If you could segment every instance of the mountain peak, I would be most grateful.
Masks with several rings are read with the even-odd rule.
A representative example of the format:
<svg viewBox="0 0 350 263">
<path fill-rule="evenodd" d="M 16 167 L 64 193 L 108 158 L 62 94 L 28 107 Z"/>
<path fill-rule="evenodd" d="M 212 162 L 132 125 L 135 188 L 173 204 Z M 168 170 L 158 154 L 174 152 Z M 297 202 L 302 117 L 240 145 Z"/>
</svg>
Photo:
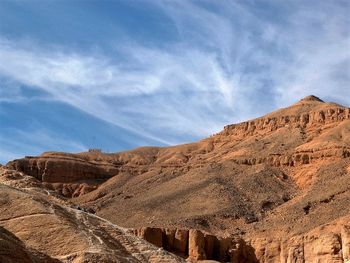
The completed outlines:
<svg viewBox="0 0 350 263">
<path fill-rule="evenodd" d="M 319 98 L 318 97 L 313 95 L 308 95 L 310 96 L 307 96 L 299 101 L 302 102 L 306 102 L 310 101 L 321 102 L 325 102 Z"/>
</svg>

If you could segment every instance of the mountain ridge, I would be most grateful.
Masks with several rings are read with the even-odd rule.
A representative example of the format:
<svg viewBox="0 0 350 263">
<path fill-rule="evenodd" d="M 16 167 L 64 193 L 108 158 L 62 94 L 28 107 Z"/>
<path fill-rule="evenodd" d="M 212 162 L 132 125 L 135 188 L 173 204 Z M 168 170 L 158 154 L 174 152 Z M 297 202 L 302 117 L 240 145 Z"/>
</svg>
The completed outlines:
<svg viewBox="0 0 350 263">
<path fill-rule="evenodd" d="M 209 137 L 193 143 L 167 147 L 142 147 L 119 153 L 104 153 L 97 150 L 75 154 L 47 152 L 37 157 L 28 157 L 8 162 L 6 169 L 14 170 L 29 176 L 26 181 L 5 179 L 13 185 L 32 184 L 62 196 L 74 204 L 94 212 L 99 216 L 121 226 L 136 229 L 147 227 L 173 230 L 180 229 L 194 229 L 208 234 L 202 235 L 197 232 L 190 232 L 197 237 L 188 239 L 194 242 L 208 242 L 205 235 L 227 236 L 239 237 L 241 248 L 238 254 L 243 255 L 248 246 L 255 251 L 254 257 L 236 256 L 251 262 L 292 262 L 296 260 L 328 262 L 345 262 L 350 256 L 343 251 L 349 247 L 347 234 L 338 242 L 336 237 L 347 231 L 349 214 L 347 208 L 350 201 L 350 190 L 347 182 L 350 178 L 350 108 L 334 103 L 326 103 L 312 94 L 290 106 L 248 121 L 225 126 L 223 130 Z M 199 259 L 209 259 L 209 250 L 199 253 L 198 249 L 189 256 Z M 305 246 L 320 247 L 322 253 L 309 249 L 300 255 L 294 254 Z M 164 230 L 151 230 L 161 238 L 165 234 Z M 333 233 L 323 238 L 322 228 L 327 229 L 326 233 Z M 310 233 L 316 233 L 318 239 L 312 240 Z M 342 252 L 333 247 L 343 246 Z M 267 241 L 271 235 L 275 239 Z"/>
</svg>

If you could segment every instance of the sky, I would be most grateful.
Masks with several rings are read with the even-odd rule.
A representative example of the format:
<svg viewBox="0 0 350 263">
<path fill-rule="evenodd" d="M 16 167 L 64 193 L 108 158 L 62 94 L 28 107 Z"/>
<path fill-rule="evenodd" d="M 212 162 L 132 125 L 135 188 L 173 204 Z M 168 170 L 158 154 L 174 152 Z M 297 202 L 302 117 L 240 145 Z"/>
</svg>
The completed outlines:
<svg viewBox="0 0 350 263">
<path fill-rule="evenodd" d="M 0 0 L 0 164 L 27 155 L 37 155 L 45 151 L 81 152 L 91 148 L 99 148 L 106 152 L 116 152 L 145 145 L 165 146 L 196 141 L 219 131 L 226 125 L 250 119 L 289 105 L 308 95 L 313 94 L 327 101 L 333 101 L 350 106 L 350 1 L 346 0 L 235 0 L 203 0 L 199 1 L 181 0 L 101 0 Z"/>
</svg>

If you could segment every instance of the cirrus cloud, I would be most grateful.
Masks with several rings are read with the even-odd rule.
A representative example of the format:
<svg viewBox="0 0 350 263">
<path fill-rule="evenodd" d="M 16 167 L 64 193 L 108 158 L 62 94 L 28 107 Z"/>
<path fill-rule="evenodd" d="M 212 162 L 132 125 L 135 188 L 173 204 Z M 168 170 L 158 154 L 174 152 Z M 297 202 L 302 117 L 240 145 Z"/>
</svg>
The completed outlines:
<svg viewBox="0 0 350 263">
<path fill-rule="evenodd" d="M 19 102 L 29 98 L 20 90 L 22 85 L 45 92 L 45 99 L 62 102 L 67 104 L 156 144 L 167 145 L 194 140 L 218 131 L 226 124 L 241 121 L 261 115 L 278 107 L 286 106 L 307 95 L 311 94 L 345 103 L 344 98 L 350 96 L 350 51 L 349 12 L 350 4 L 346 1 L 272 1 L 234 1 L 230 2 L 196 1 L 179 1 L 143 2 L 145 6 L 150 6 L 168 20 L 176 31 L 176 40 L 164 41 L 160 35 L 153 45 L 131 34 L 118 39 L 111 39 L 110 44 L 113 48 L 107 51 L 101 47 L 93 53 L 82 52 L 74 46 L 41 44 L 40 39 L 24 40 L 3 36 L 0 40 L 0 78 L 2 82 L 0 87 L 1 101 Z"/>
</svg>

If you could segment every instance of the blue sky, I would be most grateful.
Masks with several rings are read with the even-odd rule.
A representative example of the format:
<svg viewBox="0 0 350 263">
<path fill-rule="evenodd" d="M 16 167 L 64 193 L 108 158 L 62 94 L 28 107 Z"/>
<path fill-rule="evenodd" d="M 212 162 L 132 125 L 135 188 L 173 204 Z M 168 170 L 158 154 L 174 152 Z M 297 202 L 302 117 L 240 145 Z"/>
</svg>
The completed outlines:
<svg viewBox="0 0 350 263">
<path fill-rule="evenodd" d="M 293 0 L 191 1 L 187 0 L 155 1 L 106 1 L 1 0 L 0 5 L 0 162 L 4 163 L 11 159 L 38 154 L 44 151 L 63 151 L 78 152 L 97 147 L 109 152 L 119 151 L 143 145 L 169 145 L 194 141 L 221 130 L 224 125 L 259 116 L 280 107 L 287 106 L 307 95 L 314 94 L 324 99 L 350 105 L 350 2 L 346 0 L 303 1 Z"/>
</svg>

